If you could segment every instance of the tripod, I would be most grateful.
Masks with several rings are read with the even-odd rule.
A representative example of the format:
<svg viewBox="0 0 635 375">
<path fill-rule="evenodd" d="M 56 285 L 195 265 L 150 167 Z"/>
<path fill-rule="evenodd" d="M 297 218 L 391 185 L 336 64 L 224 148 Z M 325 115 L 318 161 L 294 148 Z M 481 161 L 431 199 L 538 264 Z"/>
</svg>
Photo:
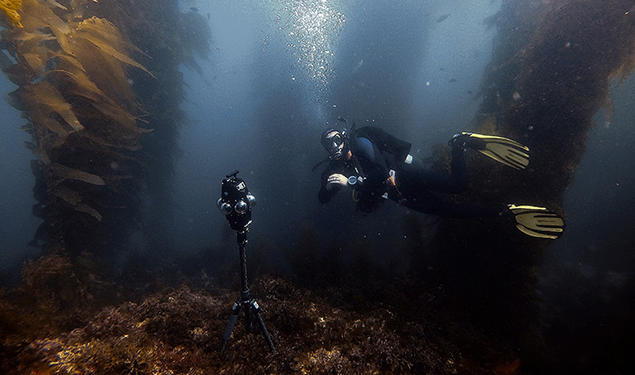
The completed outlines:
<svg viewBox="0 0 635 375">
<path fill-rule="evenodd" d="M 227 344 L 231 336 L 232 332 L 241 310 L 243 311 L 247 331 L 253 333 L 259 328 L 263 335 L 271 351 L 275 354 L 276 350 L 270 335 L 266 328 L 260 313 L 260 308 L 255 299 L 251 298 L 247 278 L 246 250 L 247 238 L 247 227 L 237 232 L 237 240 L 239 248 L 241 275 L 241 291 L 240 296 L 233 305 L 231 315 L 224 334 L 221 350 L 221 354 L 224 353 Z"/>
</svg>

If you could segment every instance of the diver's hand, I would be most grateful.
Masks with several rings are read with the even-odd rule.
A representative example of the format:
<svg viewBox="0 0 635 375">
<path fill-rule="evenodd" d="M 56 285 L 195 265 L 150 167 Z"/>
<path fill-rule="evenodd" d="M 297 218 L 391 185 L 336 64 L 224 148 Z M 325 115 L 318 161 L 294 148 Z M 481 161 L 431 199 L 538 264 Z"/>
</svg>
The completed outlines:
<svg viewBox="0 0 635 375">
<path fill-rule="evenodd" d="M 339 185 L 342 186 L 347 186 L 348 182 L 348 178 L 341 174 L 333 174 L 328 177 L 326 185 L 326 189 L 329 190 L 334 189 L 332 188 Z"/>
</svg>

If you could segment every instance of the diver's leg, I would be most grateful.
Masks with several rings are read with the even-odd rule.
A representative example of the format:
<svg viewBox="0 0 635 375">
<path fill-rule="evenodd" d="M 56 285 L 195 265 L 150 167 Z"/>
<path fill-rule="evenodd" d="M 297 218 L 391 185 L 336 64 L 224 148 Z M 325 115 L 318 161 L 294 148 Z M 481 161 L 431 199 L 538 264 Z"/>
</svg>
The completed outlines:
<svg viewBox="0 0 635 375">
<path fill-rule="evenodd" d="M 456 193 L 464 191 L 467 187 L 467 172 L 465 159 L 466 149 L 458 145 L 452 145 L 452 155 L 451 166 L 450 183 L 451 191 L 447 191 L 452 193 Z"/>
<path fill-rule="evenodd" d="M 416 195 L 410 196 L 400 202 L 402 205 L 419 212 L 447 217 L 465 218 L 474 217 L 495 217 L 500 215 L 503 210 L 499 207 L 486 207 L 472 204 L 460 203 L 456 203 L 427 191 L 423 191 Z"/>
<path fill-rule="evenodd" d="M 406 195 L 416 195 L 421 191 L 425 190 L 446 193 L 459 193 L 464 191 L 467 186 L 467 174 L 465 162 L 465 149 L 458 145 L 453 145 L 452 150 L 451 170 L 449 174 L 445 172 L 430 170 L 423 167 L 420 162 L 416 161 L 412 164 L 404 164 L 397 173 L 397 183 L 400 190 Z"/>
</svg>

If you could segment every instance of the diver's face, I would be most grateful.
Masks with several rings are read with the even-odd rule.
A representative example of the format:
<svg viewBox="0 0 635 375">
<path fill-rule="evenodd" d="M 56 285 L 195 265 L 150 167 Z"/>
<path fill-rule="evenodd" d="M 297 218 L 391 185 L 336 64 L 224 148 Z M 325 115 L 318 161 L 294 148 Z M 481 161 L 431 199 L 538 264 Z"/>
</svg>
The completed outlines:
<svg viewBox="0 0 635 375">
<path fill-rule="evenodd" d="M 338 160 L 342 158 L 344 146 L 344 141 L 342 136 L 338 131 L 334 131 L 327 134 L 326 138 L 326 142 L 323 144 L 329 153 L 331 159 Z"/>
</svg>

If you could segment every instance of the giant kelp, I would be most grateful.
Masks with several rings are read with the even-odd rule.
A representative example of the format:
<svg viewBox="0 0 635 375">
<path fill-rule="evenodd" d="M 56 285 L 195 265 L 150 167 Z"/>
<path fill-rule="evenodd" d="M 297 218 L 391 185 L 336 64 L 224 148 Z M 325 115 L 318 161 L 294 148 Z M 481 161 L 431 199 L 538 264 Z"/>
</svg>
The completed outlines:
<svg viewBox="0 0 635 375">
<path fill-rule="evenodd" d="M 197 12 L 191 10 L 184 13 L 179 12 L 178 2 L 170 0 L 119 0 L 110 2 L 91 2 L 81 9 L 83 16 L 98 15 L 108 19 L 129 38 L 130 42 L 144 53 L 137 59 L 157 77 L 152 77 L 140 70 L 133 70 L 128 73 L 137 99 L 145 110 L 143 119 L 149 123 L 154 131 L 141 139 L 142 151 L 140 155 L 146 167 L 144 171 L 145 191 L 147 195 L 147 209 L 143 219 L 143 228 L 152 252 L 169 251 L 172 241 L 169 228 L 173 228 L 172 217 L 173 197 L 171 185 L 174 159 L 178 152 L 176 145 L 178 130 L 184 119 L 183 112 L 179 106 L 183 98 L 183 77 L 178 65 L 182 64 L 200 70 L 194 57 L 207 58 L 210 46 L 211 33 L 207 19 Z"/>
<path fill-rule="evenodd" d="M 0 304 L 0 328 L 3 338 L 12 337 L 14 345 L 1 345 L 1 372 L 18 371 L 12 363 L 32 335 L 46 335 L 75 328 L 103 305 L 120 300 L 127 291 L 102 276 L 119 249 L 124 246 L 130 232 L 139 228 L 141 194 L 144 182 L 150 192 L 159 191 L 161 207 L 169 207 L 168 179 L 181 112 L 178 107 L 182 96 L 182 77 L 178 67 L 184 56 L 191 56 L 193 44 L 181 43 L 177 20 L 182 18 L 175 1 L 165 0 L 96 2 L 92 0 L 26 0 L 9 9 L 5 0 L 0 3 L 4 11 L 15 10 L 18 17 L 2 18 L 6 30 L 2 31 L 0 61 L 3 71 L 18 87 L 9 97 L 12 104 L 21 111 L 28 123 L 22 127 L 34 138 L 27 144 L 38 158 L 30 163 L 35 177 L 34 196 L 38 202 L 32 212 L 45 220 L 36 233 L 36 243 L 44 242 L 49 253 L 25 265 L 20 286 L 6 294 L 3 289 Z M 203 29 L 199 40 L 206 40 L 210 29 Z M 169 217 L 169 209 L 164 209 L 157 217 Z M 157 231 L 158 227 L 151 223 L 145 226 Z M 142 137 L 154 139 L 144 145 Z"/>
<path fill-rule="evenodd" d="M 130 55 L 138 52 L 109 20 L 97 17 L 83 17 L 74 9 L 81 9 L 87 2 L 78 1 L 66 2 L 23 0 L 19 9 L 20 19 L 13 18 L 3 37 L 5 51 L 13 58 L 14 64 L 5 64 L 4 69 L 8 76 L 19 87 L 11 94 L 12 104 L 22 111 L 28 123 L 24 128 L 33 136 L 32 149 L 38 157 L 38 177 L 43 180 L 37 182 L 38 213 L 44 218 L 45 233 L 51 250 L 77 251 L 90 246 L 89 238 L 95 244 L 95 225 L 99 222 L 113 220 L 112 214 L 116 211 L 126 211 L 131 217 L 136 215 L 134 192 L 139 184 L 140 164 L 133 152 L 139 148 L 139 136 L 150 130 L 141 127 L 137 117 L 140 110 L 128 81 L 128 68 L 133 67 L 152 75 Z M 73 238 L 83 239 L 71 244 Z"/>
<path fill-rule="evenodd" d="M 514 136 L 532 148 L 531 178 L 523 179 L 541 200 L 559 201 L 560 195 L 572 180 L 573 172 L 583 153 L 585 140 L 592 123 L 592 116 L 608 101 L 608 88 L 612 78 L 630 72 L 635 64 L 635 24 L 631 10 L 632 2 L 623 0 L 593 1 L 559 0 L 547 2 L 535 1 L 521 2 L 508 0 L 494 21 L 499 29 L 494 59 L 489 65 L 483 85 L 484 102 L 482 111 L 494 118 L 494 131 Z M 487 126 L 487 121 L 482 121 L 476 126 L 482 129 Z"/>
<path fill-rule="evenodd" d="M 209 47 L 209 27 L 203 17 L 192 12 L 181 14 L 175 2 L 162 0 L 97 2 L 90 0 L 41 0 L 2 1 L 0 7 L 9 16 L 5 21 L 7 28 L 3 35 L 2 69 L 19 88 L 10 95 L 12 104 L 23 112 L 28 122 L 23 128 L 34 136 L 28 145 L 39 158 L 32 168 L 38 179 L 34 193 L 39 202 L 33 212 L 46 219 L 38 231 L 37 240 L 49 241 L 49 248 L 76 251 L 94 246 L 105 248 L 108 236 L 120 238 L 122 243 L 140 221 L 140 194 L 145 187 L 162 214 L 147 216 L 164 218 L 143 227 L 159 233 L 167 232 L 157 228 L 170 217 L 169 181 L 178 125 L 181 120 L 182 78 L 177 66 L 183 61 L 193 65 L 193 53 L 204 57 Z"/>
<path fill-rule="evenodd" d="M 482 160 L 471 160 L 474 192 L 469 199 L 494 204 L 514 202 L 527 202 L 543 204 L 557 210 L 561 208 L 563 193 L 572 181 L 574 171 L 582 156 L 588 131 L 592 125 L 592 116 L 607 102 L 608 90 L 611 79 L 632 70 L 635 56 L 635 24 L 631 10 L 632 1 L 622 0 L 598 1 L 561 0 L 555 1 L 524 1 L 508 0 L 503 3 L 501 11 L 487 21 L 498 28 L 493 58 L 487 69 L 482 87 L 483 103 L 474 125 L 477 131 L 509 136 L 529 146 L 531 150 L 530 168 L 522 173 L 501 167 L 492 168 Z M 472 307 L 474 314 L 485 325 L 507 335 L 523 349 L 523 363 L 536 360 L 541 348 L 534 272 L 547 241 L 524 238 L 512 231 L 507 221 L 471 222 L 469 227 L 452 219 L 441 222 L 441 231 L 435 242 L 437 261 L 443 267 L 438 276 L 447 281 L 464 303 Z"/>
</svg>

